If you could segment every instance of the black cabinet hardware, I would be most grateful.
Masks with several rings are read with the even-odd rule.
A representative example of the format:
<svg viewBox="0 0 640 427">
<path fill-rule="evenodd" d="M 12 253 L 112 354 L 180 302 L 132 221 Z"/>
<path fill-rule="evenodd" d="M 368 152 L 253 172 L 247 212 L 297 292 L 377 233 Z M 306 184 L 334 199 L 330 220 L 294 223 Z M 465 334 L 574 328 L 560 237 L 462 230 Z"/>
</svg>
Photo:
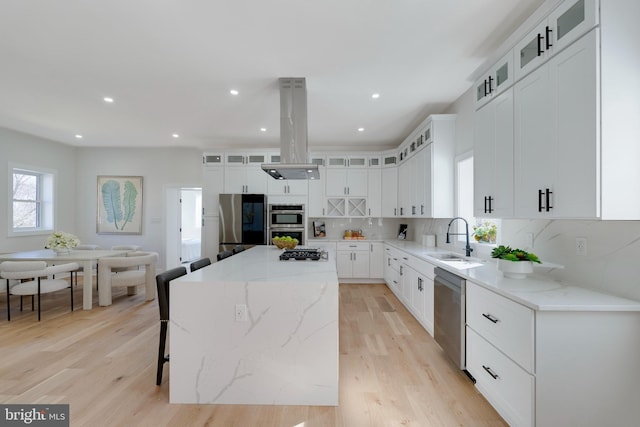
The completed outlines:
<svg viewBox="0 0 640 427">
<path fill-rule="evenodd" d="M 498 375 L 493 372 L 491 368 L 484 365 L 482 365 L 483 369 L 494 379 L 498 379 L 499 377 Z"/>
<path fill-rule="evenodd" d="M 552 32 L 553 30 L 548 26 L 546 26 L 545 33 L 545 40 L 546 50 L 550 50 L 548 49 L 554 45 L 550 42 L 551 35 L 552 37 Z"/>
<path fill-rule="evenodd" d="M 500 320 L 499 319 L 490 314 L 486 314 L 484 313 L 481 315 L 490 321 L 495 324 L 496 323 Z"/>
</svg>

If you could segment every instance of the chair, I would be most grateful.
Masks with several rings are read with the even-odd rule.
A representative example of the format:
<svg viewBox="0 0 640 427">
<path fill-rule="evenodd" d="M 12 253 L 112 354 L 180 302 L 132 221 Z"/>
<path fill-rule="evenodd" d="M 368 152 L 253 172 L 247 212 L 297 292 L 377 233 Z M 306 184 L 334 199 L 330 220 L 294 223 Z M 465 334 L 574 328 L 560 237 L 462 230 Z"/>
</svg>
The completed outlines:
<svg viewBox="0 0 640 427">
<path fill-rule="evenodd" d="M 171 281 L 187 274 L 186 267 L 177 267 L 164 272 L 156 276 L 156 280 L 160 318 L 160 331 L 158 355 L 156 385 L 160 385 L 162 381 L 163 364 L 169 361 L 169 355 L 165 355 L 167 329 L 167 325 L 169 320 L 169 286 Z"/>
<path fill-rule="evenodd" d="M 211 264 L 211 260 L 207 257 L 206 257 L 198 259 L 190 264 L 190 271 L 192 272 L 202 268 Z"/>
<path fill-rule="evenodd" d="M 217 261 L 220 261 L 233 255 L 233 252 L 229 250 L 226 250 L 222 252 L 217 254 Z"/>
<path fill-rule="evenodd" d="M 2 263 L 1 277 L 7 279 L 7 302 L 8 320 L 10 320 L 10 308 L 9 299 L 10 295 L 31 296 L 37 295 L 38 305 L 38 321 L 41 321 L 41 294 L 54 292 L 71 287 L 71 311 L 73 311 L 73 272 L 79 268 L 79 264 L 74 262 L 47 267 L 46 261 L 7 261 Z M 65 279 L 45 278 L 47 277 L 66 272 L 70 273 L 71 280 L 70 282 Z M 21 281 L 10 287 L 10 279 L 19 280 Z"/>
<path fill-rule="evenodd" d="M 117 257 L 105 257 L 100 259 L 98 263 L 100 287 L 98 291 L 99 295 L 99 305 L 103 306 L 112 304 L 112 287 L 128 287 L 128 295 L 133 295 L 137 294 L 137 286 L 141 285 L 145 285 L 145 295 L 147 301 L 153 300 L 155 296 L 154 280 L 156 271 L 156 266 L 158 258 L 158 254 L 154 252 L 129 252 L 127 256 Z"/>
<path fill-rule="evenodd" d="M 233 255 L 234 255 L 243 251 L 246 249 L 243 245 L 237 245 L 232 249 Z"/>
<path fill-rule="evenodd" d="M 141 248 L 141 246 L 137 245 L 116 245 L 111 247 L 112 250 L 120 250 L 139 251 Z"/>
</svg>

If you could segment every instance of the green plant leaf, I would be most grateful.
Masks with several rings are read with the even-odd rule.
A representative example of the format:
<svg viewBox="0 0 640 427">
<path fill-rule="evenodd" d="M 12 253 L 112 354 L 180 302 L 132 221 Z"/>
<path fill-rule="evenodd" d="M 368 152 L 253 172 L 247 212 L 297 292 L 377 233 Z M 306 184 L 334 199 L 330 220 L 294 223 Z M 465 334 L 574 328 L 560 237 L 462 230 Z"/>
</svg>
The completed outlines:
<svg viewBox="0 0 640 427">
<path fill-rule="evenodd" d="M 529 253 L 521 249 L 513 249 L 508 246 L 500 245 L 492 250 L 491 257 L 501 259 L 512 261 L 529 261 L 538 263 L 542 263 L 536 255 L 532 253 Z"/>
<path fill-rule="evenodd" d="M 120 192 L 120 186 L 118 182 L 114 180 L 109 180 L 102 184 L 101 190 L 103 203 L 107 216 L 106 220 L 110 223 L 114 223 L 116 229 L 119 229 L 118 222 L 122 220 L 122 216 Z"/>
<path fill-rule="evenodd" d="M 120 228 L 122 230 L 124 229 L 126 224 L 130 222 L 135 214 L 136 201 L 138 193 L 134 185 L 131 181 L 125 181 L 124 188 L 125 188 L 124 195 L 123 203 L 124 209 L 124 221 Z"/>
</svg>

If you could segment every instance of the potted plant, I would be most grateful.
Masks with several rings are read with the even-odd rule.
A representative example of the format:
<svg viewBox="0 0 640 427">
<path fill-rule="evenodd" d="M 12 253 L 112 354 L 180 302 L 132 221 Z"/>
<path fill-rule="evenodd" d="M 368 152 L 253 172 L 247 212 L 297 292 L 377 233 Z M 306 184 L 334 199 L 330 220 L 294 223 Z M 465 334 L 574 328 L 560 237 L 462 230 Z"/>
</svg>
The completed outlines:
<svg viewBox="0 0 640 427">
<path fill-rule="evenodd" d="M 520 279 L 533 272 L 533 263 L 541 263 L 540 259 L 535 254 L 527 252 L 521 249 L 513 249 L 508 246 L 500 245 L 491 251 L 491 258 L 498 258 L 498 269 L 502 271 L 505 277 Z"/>
<path fill-rule="evenodd" d="M 484 222 L 473 227 L 474 233 L 473 232 L 474 238 L 477 242 L 486 243 L 496 243 L 497 228 L 496 224 L 492 223 L 489 221 L 484 221 Z"/>
</svg>

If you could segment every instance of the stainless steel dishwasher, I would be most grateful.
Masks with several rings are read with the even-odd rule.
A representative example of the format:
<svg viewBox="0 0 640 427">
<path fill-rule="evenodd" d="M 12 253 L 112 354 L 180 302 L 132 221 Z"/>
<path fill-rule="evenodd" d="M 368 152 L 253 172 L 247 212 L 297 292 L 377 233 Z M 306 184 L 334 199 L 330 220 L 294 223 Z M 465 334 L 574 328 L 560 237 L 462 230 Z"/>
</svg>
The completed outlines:
<svg viewBox="0 0 640 427">
<path fill-rule="evenodd" d="M 466 368 L 465 300 L 466 280 L 446 270 L 436 267 L 434 282 L 434 339 L 461 370 Z"/>
</svg>

